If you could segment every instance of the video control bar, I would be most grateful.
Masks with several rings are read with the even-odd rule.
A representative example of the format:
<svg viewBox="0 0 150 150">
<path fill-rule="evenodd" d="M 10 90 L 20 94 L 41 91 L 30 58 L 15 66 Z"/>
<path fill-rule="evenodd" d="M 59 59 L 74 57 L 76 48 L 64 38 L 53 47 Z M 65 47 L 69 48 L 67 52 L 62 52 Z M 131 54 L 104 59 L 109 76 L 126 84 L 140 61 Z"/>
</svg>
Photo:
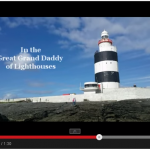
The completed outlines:
<svg viewBox="0 0 150 150">
<path fill-rule="evenodd" d="M 113 135 L 115 136 L 103 136 L 102 139 L 150 139 L 150 136 L 140 136 L 136 135 L 132 136 L 134 135 L 126 136 L 127 135 L 122 136 L 118 135 L 120 136 Z"/>
<path fill-rule="evenodd" d="M 1 134 L 0 139 L 95 139 L 100 140 L 105 139 L 103 140 L 108 139 L 150 139 L 150 136 L 146 136 L 130 135 L 120 135 L 122 136 L 118 135 L 120 136 L 114 135 L 108 135 L 110 136 L 106 135 L 102 136 L 101 134 L 96 134 L 98 135 L 63 135 L 55 136 L 39 135 L 40 136 L 34 135 L 2 135 Z"/>
</svg>

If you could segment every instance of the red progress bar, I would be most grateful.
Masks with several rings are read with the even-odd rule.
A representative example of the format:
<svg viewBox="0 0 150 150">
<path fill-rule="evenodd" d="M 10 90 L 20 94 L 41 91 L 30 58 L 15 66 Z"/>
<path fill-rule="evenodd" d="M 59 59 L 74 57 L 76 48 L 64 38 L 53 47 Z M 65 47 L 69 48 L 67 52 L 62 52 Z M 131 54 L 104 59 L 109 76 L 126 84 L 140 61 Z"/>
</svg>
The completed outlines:
<svg viewBox="0 0 150 150">
<path fill-rule="evenodd" d="M 33 136 L 21 136 L 23 135 L 19 136 L 21 135 L 17 136 L 13 136 L 9 135 L 11 136 L 0 136 L 0 139 L 96 139 L 96 136 L 90 136 L 92 135 L 88 136 L 35 136 L 37 135 Z"/>
</svg>

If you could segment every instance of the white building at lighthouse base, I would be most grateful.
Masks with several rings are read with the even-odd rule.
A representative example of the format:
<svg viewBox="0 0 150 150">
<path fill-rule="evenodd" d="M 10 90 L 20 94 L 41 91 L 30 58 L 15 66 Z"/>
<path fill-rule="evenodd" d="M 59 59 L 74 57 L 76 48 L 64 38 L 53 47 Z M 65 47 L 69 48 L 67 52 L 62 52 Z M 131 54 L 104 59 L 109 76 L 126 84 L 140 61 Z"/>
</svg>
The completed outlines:
<svg viewBox="0 0 150 150">
<path fill-rule="evenodd" d="M 66 102 L 69 103 L 69 102 L 72 103 L 74 97 L 75 99 L 76 97 L 76 102 L 83 102 L 88 100 L 89 101 L 98 101 L 96 102 L 105 101 L 116 101 L 127 100 L 131 100 L 136 99 L 134 100 L 146 99 L 150 99 L 150 88 L 131 87 L 130 87 L 126 88 L 122 88 L 108 89 L 103 89 L 103 92 L 101 93 L 88 93 L 88 95 L 85 91 L 86 94 L 68 95 L 55 96 L 37 97 L 32 97 L 27 99 L 29 99 L 33 102 L 37 103 L 38 102 L 62 103 Z M 19 98 L 17 99 L 9 99 L 9 101 L 7 100 L 0 100 L 0 102 L 13 102 L 26 101 L 26 98 Z"/>
<path fill-rule="evenodd" d="M 99 86 L 97 82 L 85 82 L 84 84 L 84 88 L 80 88 L 81 91 L 84 91 L 84 94 L 90 94 L 95 93 L 93 94 L 98 93 L 100 93 L 101 92 Z"/>
</svg>

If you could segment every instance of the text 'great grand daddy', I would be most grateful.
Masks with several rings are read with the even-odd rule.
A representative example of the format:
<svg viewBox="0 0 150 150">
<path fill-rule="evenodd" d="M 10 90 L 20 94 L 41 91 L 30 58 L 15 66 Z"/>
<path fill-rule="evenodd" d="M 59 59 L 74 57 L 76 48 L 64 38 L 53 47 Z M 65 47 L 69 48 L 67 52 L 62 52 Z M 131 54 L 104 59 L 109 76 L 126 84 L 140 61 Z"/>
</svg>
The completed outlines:
<svg viewBox="0 0 150 150">
<path fill-rule="evenodd" d="M 35 57 L 26 57 L 22 55 L 10 57 L 2 57 L 2 55 L 0 55 L 0 61 L 19 61 L 17 60 L 24 61 L 57 61 L 61 62 L 63 58 L 64 57 L 62 57 L 58 55 L 56 56 L 54 55 L 50 57 L 45 55 L 38 55 Z"/>
</svg>

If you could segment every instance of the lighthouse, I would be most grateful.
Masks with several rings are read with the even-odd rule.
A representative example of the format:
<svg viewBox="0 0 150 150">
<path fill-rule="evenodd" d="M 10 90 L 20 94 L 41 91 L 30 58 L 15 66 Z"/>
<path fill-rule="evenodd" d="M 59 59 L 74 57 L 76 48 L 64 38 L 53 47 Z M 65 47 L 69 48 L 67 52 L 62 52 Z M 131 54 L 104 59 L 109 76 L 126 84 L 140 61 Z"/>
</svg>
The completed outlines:
<svg viewBox="0 0 150 150">
<path fill-rule="evenodd" d="M 101 40 L 98 41 L 99 50 L 95 52 L 94 59 L 95 78 L 95 82 L 97 82 L 98 83 L 99 87 L 106 88 L 119 88 L 120 79 L 119 78 L 118 61 L 117 49 L 116 47 L 112 45 L 112 40 L 109 39 L 109 35 L 107 31 L 104 30 L 101 34 Z"/>
</svg>

